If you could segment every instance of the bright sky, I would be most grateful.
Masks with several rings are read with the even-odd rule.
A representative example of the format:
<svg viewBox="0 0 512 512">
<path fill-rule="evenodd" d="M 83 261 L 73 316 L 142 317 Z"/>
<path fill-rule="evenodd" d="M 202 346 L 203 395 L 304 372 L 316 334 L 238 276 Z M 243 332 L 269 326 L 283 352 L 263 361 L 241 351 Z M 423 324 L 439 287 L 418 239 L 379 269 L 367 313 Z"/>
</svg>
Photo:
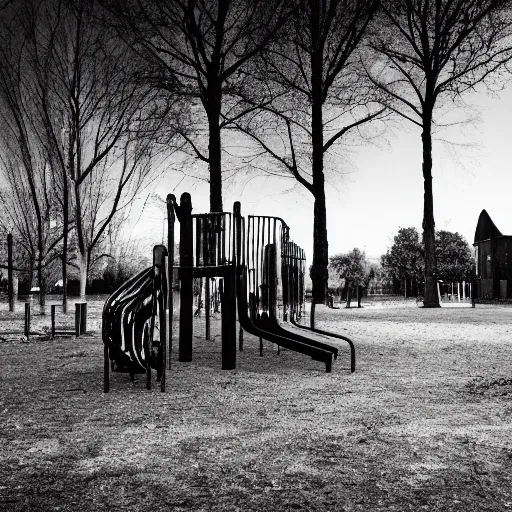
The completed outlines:
<svg viewBox="0 0 512 512">
<path fill-rule="evenodd" d="M 399 228 L 413 226 L 421 232 L 423 209 L 423 191 L 421 137 L 419 128 L 407 123 L 405 131 L 395 131 L 388 148 L 365 146 L 356 147 L 352 157 L 353 167 L 349 173 L 327 186 L 327 200 L 329 255 L 348 251 L 355 247 L 365 250 L 368 257 L 377 257 L 386 252 Z M 457 145 L 435 142 L 433 155 L 434 213 L 437 228 L 461 233 L 471 245 L 478 217 L 482 209 L 486 209 L 502 234 L 512 234 L 512 126 L 510 115 L 512 111 L 512 86 L 496 98 L 480 94 L 465 98 L 467 102 L 477 107 L 482 119 L 474 124 L 452 127 L 440 134 Z M 231 211 L 234 200 L 241 201 L 243 214 L 262 214 L 282 217 L 289 224 L 291 237 L 305 249 L 310 263 L 312 254 L 313 199 L 308 192 L 296 188 L 288 193 L 289 180 L 263 176 L 253 179 L 246 187 L 224 186 L 224 208 Z M 182 177 L 167 175 L 154 190 L 163 198 L 172 191 L 178 198 L 184 190 L 191 193 L 195 213 L 208 212 L 208 184 L 185 179 L 177 186 Z M 155 234 L 155 243 L 160 243 L 162 234 L 163 214 L 152 208 L 145 208 L 134 230 L 134 236 Z"/>
</svg>

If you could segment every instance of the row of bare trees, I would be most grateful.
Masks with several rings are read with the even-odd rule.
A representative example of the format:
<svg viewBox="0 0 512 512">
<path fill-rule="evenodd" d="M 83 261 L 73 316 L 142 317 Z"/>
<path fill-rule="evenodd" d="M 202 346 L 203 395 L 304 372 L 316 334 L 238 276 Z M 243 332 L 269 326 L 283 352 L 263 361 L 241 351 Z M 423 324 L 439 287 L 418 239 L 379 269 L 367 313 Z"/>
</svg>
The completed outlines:
<svg viewBox="0 0 512 512">
<path fill-rule="evenodd" d="M 37 269 L 41 301 L 44 306 L 46 269 L 57 259 L 61 260 L 65 306 L 68 264 L 76 266 L 80 273 L 80 294 L 84 298 L 87 279 L 91 266 L 99 259 L 109 254 L 103 251 L 109 235 L 123 219 L 125 210 L 156 173 L 154 165 L 164 143 L 174 136 L 164 120 L 174 106 L 146 81 L 141 61 L 133 58 L 133 51 L 110 30 L 99 23 L 99 5 L 81 0 L 15 0 L 0 13 L 0 111 L 3 129 L 0 135 L 2 172 L 1 202 L 3 222 L 16 232 L 23 248 Z M 70 239 L 75 247 L 70 256 Z M 169 144 L 164 144 L 167 153 Z"/>
<path fill-rule="evenodd" d="M 58 246 L 65 274 L 68 235 L 72 232 L 78 246 L 83 289 L 93 253 L 120 208 L 138 192 L 155 164 L 155 153 L 180 149 L 203 161 L 210 188 L 210 211 L 223 210 L 222 180 L 229 170 L 223 163 L 223 140 L 227 135 L 252 146 L 250 153 L 238 152 L 248 165 L 297 180 L 314 198 L 313 298 L 318 304 L 325 301 L 328 271 L 327 207 L 325 197 L 326 178 L 337 169 L 335 148 L 371 125 L 380 133 L 391 118 L 402 118 L 420 128 L 423 146 L 425 277 L 425 306 L 436 306 L 434 237 L 435 229 L 432 184 L 432 136 L 441 125 L 435 113 L 467 91 L 494 81 L 507 66 L 511 55 L 511 0 L 95 0 L 15 0 L 6 3 L 1 16 L 14 33 L 2 41 L 3 60 L 12 68 L 2 79 L 2 116 L 8 116 L 11 128 L 3 138 L 5 175 L 23 176 L 23 206 L 29 197 L 31 233 L 38 233 L 31 242 L 39 269 Z M 59 214 L 61 231 L 54 234 L 46 231 L 44 220 Z M 18 18 L 15 30 L 7 13 Z M 53 194 L 43 193 L 51 185 Z M 17 82 L 12 90 L 8 80 Z"/>
</svg>

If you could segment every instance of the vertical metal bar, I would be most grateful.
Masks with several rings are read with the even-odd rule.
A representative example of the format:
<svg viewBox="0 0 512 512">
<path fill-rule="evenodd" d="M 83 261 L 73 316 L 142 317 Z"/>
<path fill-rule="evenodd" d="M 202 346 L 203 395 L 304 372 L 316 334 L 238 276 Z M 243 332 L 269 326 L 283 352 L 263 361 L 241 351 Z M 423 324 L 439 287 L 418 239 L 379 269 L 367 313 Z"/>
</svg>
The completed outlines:
<svg viewBox="0 0 512 512">
<path fill-rule="evenodd" d="M 281 243 L 278 248 L 276 236 L 276 219 L 274 216 L 273 223 L 273 244 L 274 248 L 272 256 L 272 286 L 273 290 L 271 291 L 272 295 L 272 305 L 273 309 L 272 314 L 277 319 L 278 287 L 278 265 L 277 267 L 278 250 L 279 248 L 279 258 L 281 255 Z"/>
<path fill-rule="evenodd" d="M 13 276 L 13 242 L 12 233 L 7 234 L 8 261 L 8 289 L 9 311 L 14 313 L 15 307 L 14 289 Z"/>
<path fill-rule="evenodd" d="M 51 305 L 51 338 L 54 339 L 55 337 L 55 330 L 56 310 L 56 305 Z"/>
<path fill-rule="evenodd" d="M 25 318 L 24 331 L 24 335 L 28 338 L 29 338 L 30 332 L 30 313 L 31 306 L 29 302 L 25 302 Z"/>
<path fill-rule="evenodd" d="M 252 258 L 249 267 L 250 268 L 254 269 L 254 274 L 255 274 L 256 271 L 255 260 L 255 242 L 254 238 L 255 232 L 255 217 L 251 217 L 253 218 L 249 218 L 249 225 L 253 224 L 252 225 L 251 234 L 252 235 L 251 246 Z M 252 283 L 255 283 L 255 275 L 254 275 L 253 274 Z M 248 243 L 249 245 L 249 241 L 248 239 Z"/>
<path fill-rule="evenodd" d="M 210 341 L 210 278 L 206 276 L 205 281 L 205 314 L 206 320 L 205 331 L 205 339 Z"/>
<path fill-rule="evenodd" d="M 80 311 L 80 333 L 83 334 L 87 333 L 87 303 L 85 302 L 81 304 Z"/>
<path fill-rule="evenodd" d="M 166 349 L 167 331 L 166 333 L 167 325 L 167 316 L 166 312 L 167 308 L 166 291 L 167 286 L 166 271 L 166 261 L 165 263 L 166 252 L 164 251 L 162 258 L 160 271 L 161 275 L 159 299 L 160 348 L 158 367 L 160 375 L 161 392 L 165 392 L 166 378 Z"/>
<path fill-rule="evenodd" d="M 222 306 L 222 370 L 231 370 L 236 368 L 236 321 L 235 310 L 236 304 L 235 287 L 235 274 L 231 267 L 226 273 L 223 282 L 224 286 L 224 290 Z"/>
<path fill-rule="evenodd" d="M 223 220 L 221 215 L 216 215 L 217 228 L 216 232 L 217 242 L 216 251 L 217 249 L 216 258 L 216 264 L 217 266 L 222 265 L 222 232 L 223 224 L 222 220 Z"/>
<path fill-rule="evenodd" d="M 173 305 L 173 277 L 174 269 L 173 271 L 174 263 L 174 232 L 175 216 L 173 204 L 175 200 L 174 195 L 170 194 L 167 197 L 168 231 L 168 309 L 169 307 L 168 323 L 169 327 L 167 335 L 167 368 L 170 369 L 171 362 L 172 342 Z"/>
<path fill-rule="evenodd" d="M 201 265 L 201 256 L 200 252 L 201 246 L 201 235 L 202 221 L 201 217 L 196 217 L 192 219 L 192 227 L 195 223 L 195 246 L 196 244 L 195 251 L 195 266 L 197 267 Z"/>
<path fill-rule="evenodd" d="M 256 267 L 255 276 L 255 289 L 254 287 L 256 306 L 256 310 L 259 311 L 259 255 L 259 243 L 260 235 L 259 237 L 260 231 L 260 217 L 257 217 L 258 221 L 257 225 L 258 224 L 256 236 L 257 241 L 256 252 L 256 262 L 255 269 Z"/>
<path fill-rule="evenodd" d="M 167 335 L 166 331 L 167 327 L 166 322 L 167 324 L 167 303 L 167 298 L 165 295 L 165 286 L 162 286 L 160 297 L 160 306 L 159 310 L 160 314 L 160 350 L 159 369 L 161 373 L 160 377 L 161 381 L 161 392 L 165 392 L 166 382 L 166 343 Z M 165 263 L 162 266 L 162 279 L 166 281 L 166 268 Z"/>
<path fill-rule="evenodd" d="M 221 217 L 222 226 L 221 237 L 222 241 L 221 264 L 224 265 L 226 264 L 226 216 L 224 213 Z M 228 250 L 229 252 L 229 247 Z"/>
<path fill-rule="evenodd" d="M 109 349 L 107 345 L 105 343 L 104 348 L 104 393 L 108 393 L 109 391 L 109 380 L 110 368 L 109 353 Z"/>
<path fill-rule="evenodd" d="M 182 193 L 180 200 L 180 258 L 181 274 L 180 279 L 181 283 L 180 298 L 180 324 L 179 347 L 179 361 L 187 362 L 192 360 L 193 315 L 193 244 L 192 221 L 192 207 L 190 194 Z"/>
<path fill-rule="evenodd" d="M 233 218 L 231 214 L 232 213 L 228 213 L 229 225 L 229 247 L 229 251 L 228 258 L 229 260 L 234 262 L 235 258 L 235 248 L 234 229 L 234 225 Z M 233 248 L 231 239 L 232 235 L 232 231 L 233 233 Z"/>
<path fill-rule="evenodd" d="M 75 303 L 75 336 L 78 337 L 80 336 L 80 324 L 81 326 L 80 319 L 80 303 Z"/>
<path fill-rule="evenodd" d="M 211 223 L 209 218 L 205 216 L 202 223 L 202 232 L 201 247 L 202 261 L 204 266 L 210 266 L 210 259 L 208 253 L 208 240 L 210 228 Z"/>
</svg>

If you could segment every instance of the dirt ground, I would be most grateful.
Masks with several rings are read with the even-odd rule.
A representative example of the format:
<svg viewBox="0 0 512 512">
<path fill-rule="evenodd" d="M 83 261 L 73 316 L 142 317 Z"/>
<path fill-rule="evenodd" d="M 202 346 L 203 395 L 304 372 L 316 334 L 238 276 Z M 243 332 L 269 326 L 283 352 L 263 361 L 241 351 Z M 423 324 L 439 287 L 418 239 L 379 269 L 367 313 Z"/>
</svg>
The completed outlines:
<svg viewBox="0 0 512 512">
<path fill-rule="evenodd" d="M 166 393 L 145 390 L 145 377 L 141 375 L 132 384 L 126 374 L 113 374 L 110 394 L 102 393 L 102 344 L 98 320 L 102 303 L 91 304 L 96 332 L 92 337 L 50 339 L 14 337 L 1 342 L 0 391 L 0 511 L 100 511 L 104 510 L 199 511 L 506 511 L 512 508 L 512 307 L 479 305 L 475 308 L 424 309 L 398 302 L 385 305 L 372 304 L 360 309 L 317 309 L 317 326 L 350 336 L 356 345 L 357 373 L 349 374 L 348 347 L 340 341 L 340 356 L 327 375 L 322 364 L 284 349 L 278 356 L 275 346 L 264 341 L 264 356 L 259 358 L 259 341 L 245 334 L 244 351 L 237 354 L 237 371 L 221 371 L 219 320 L 213 320 L 213 341 L 202 340 L 202 320 L 198 318 L 193 363 L 179 363 L 173 352 Z M 16 319 L 1 311 L 0 328 Z"/>
</svg>

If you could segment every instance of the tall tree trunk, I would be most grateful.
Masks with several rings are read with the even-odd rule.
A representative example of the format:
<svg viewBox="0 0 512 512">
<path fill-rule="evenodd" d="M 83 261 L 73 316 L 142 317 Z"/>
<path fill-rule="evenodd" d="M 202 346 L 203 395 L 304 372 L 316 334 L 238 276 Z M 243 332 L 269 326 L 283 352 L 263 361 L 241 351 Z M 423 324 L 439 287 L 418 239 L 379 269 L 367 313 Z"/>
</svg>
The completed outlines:
<svg viewBox="0 0 512 512">
<path fill-rule="evenodd" d="M 30 291 L 34 284 L 34 275 L 35 257 L 34 259 L 33 253 L 31 253 L 29 263 L 29 283 L 28 290 Z"/>
<path fill-rule="evenodd" d="M 62 301 L 63 313 L 67 314 L 67 267 L 68 245 L 68 233 L 69 211 L 68 212 L 69 204 L 69 198 L 68 183 L 66 169 L 63 167 L 63 237 L 62 260 L 62 270 L 63 294 Z"/>
<path fill-rule="evenodd" d="M 423 130 L 422 135 L 423 157 L 424 199 L 423 236 L 425 256 L 425 284 L 424 307 L 440 307 L 436 284 L 437 280 L 436 271 L 435 246 L 435 227 L 433 207 L 432 168 L 432 137 L 431 133 L 433 105 L 426 104 L 423 113 Z"/>
<path fill-rule="evenodd" d="M 220 117 L 222 94 L 220 86 L 211 85 L 206 104 L 209 130 L 209 172 L 210 194 L 210 212 L 223 212 L 222 190 L 221 141 Z"/>
<path fill-rule="evenodd" d="M 324 50 L 321 36 L 320 7 L 320 2 L 311 2 L 311 29 L 313 50 L 311 54 L 311 93 L 312 135 L 312 181 L 314 197 L 313 257 L 312 270 L 312 300 L 316 303 L 325 303 L 328 278 L 328 245 L 326 216 L 325 183 L 323 168 L 323 96 L 323 56 Z"/>
<path fill-rule="evenodd" d="M 312 292 L 314 303 L 324 303 L 326 299 L 326 294 L 328 279 L 328 247 L 326 217 L 326 210 L 324 184 L 323 181 L 320 186 L 321 190 L 315 197 L 314 208 L 313 255 L 312 274 Z"/>
<path fill-rule="evenodd" d="M 38 243 L 38 256 L 37 269 L 39 289 L 39 294 L 40 314 L 45 316 L 46 312 L 45 308 L 46 302 L 46 280 L 44 275 L 43 262 L 43 249 L 42 236 L 40 236 Z"/>
<path fill-rule="evenodd" d="M 82 252 L 84 253 L 80 252 L 80 300 L 85 301 L 86 299 L 86 289 L 88 270 L 88 256 L 87 251 Z"/>
<path fill-rule="evenodd" d="M 75 186 L 75 206 L 76 228 L 80 262 L 79 266 L 80 278 L 80 299 L 84 301 L 86 300 L 86 288 L 88 268 L 88 250 L 87 252 L 85 237 L 82 224 L 82 218 L 80 190 L 78 183 L 76 181 Z"/>
</svg>

